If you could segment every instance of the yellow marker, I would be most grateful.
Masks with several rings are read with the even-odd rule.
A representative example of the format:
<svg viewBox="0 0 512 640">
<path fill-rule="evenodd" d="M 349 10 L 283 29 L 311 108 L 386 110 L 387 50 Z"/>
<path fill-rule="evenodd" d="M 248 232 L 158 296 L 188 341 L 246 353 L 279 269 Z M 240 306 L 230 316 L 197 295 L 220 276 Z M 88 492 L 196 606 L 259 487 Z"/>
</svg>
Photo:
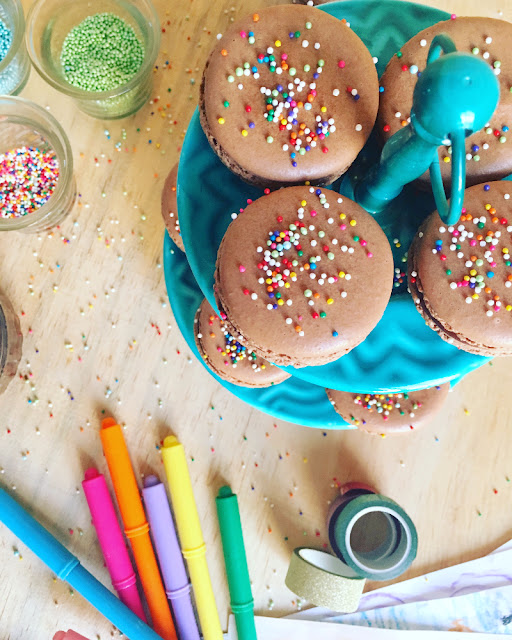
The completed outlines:
<svg viewBox="0 0 512 640">
<path fill-rule="evenodd" d="M 182 550 L 183 555 L 186 560 L 194 592 L 197 610 L 204 640 L 222 640 L 223 636 L 205 555 L 206 550 L 183 446 L 174 436 L 167 436 L 161 450 Z"/>
</svg>

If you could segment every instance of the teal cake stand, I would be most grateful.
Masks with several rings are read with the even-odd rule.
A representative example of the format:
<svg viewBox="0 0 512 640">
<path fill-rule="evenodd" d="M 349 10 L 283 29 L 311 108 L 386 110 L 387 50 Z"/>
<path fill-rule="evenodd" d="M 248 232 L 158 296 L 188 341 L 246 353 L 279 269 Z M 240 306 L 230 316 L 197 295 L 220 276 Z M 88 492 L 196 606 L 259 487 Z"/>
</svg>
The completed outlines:
<svg viewBox="0 0 512 640">
<path fill-rule="evenodd" d="M 324 391 L 325 387 L 352 392 L 374 393 L 410 391 L 447 382 L 454 384 L 469 372 L 485 364 L 489 359 L 464 352 L 445 342 L 426 325 L 403 285 L 397 287 L 380 322 L 363 343 L 335 362 L 321 367 L 285 368 L 293 376 L 282 384 L 263 390 L 247 389 L 229 384 L 213 376 L 223 385 L 244 401 L 273 416 L 308 426 L 328 428 L 351 428 L 333 410 Z M 195 345 L 193 330 L 194 313 L 204 296 L 216 308 L 213 290 L 215 264 L 219 245 L 232 217 L 247 205 L 247 199 L 256 199 L 263 195 L 262 190 L 243 182 L 223 165 L 211 148 L 201 128 L 196 110 L 187 131 L 181 154 L 178 175 L 178 206 L 181 231 L 186 251 L 186 258 L 166 235 L 164 246 L 164 268 L 169 299 L 180 329 L 195 355 L 202 361 Z M 438 22 L 449 18 L 450 14 L 433 8 L 399 0 L 350 0 L 323 5 L 321 9 L 340 19 L 345 18 L 377 59 L 377 72 L 381 75 L 389 59 L 416 33 Z M 414 216 L 401 215 L 382 225 L 390 240 L 398 239 L 400 243 L 392 243 L 397 269 L 403 268 L 403 256 L 419 224 L 436 207 L 432 196 L 408 185 L 394 203 L 397 212 L 414 212 Z M 369 140 L 347 176 L 332 187 L 348 197 L 353 197 L 352 184 L 354 176 L 363 174 L 379 160 L 379 150 L 374 137 Z"/>
</svg>

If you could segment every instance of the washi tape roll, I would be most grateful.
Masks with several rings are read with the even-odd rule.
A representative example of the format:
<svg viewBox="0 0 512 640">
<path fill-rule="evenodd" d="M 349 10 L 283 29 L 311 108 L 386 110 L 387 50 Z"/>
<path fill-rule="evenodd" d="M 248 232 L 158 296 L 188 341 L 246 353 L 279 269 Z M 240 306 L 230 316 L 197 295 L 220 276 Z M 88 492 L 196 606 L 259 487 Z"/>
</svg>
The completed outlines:
<svg viewBox="0 0 512 640">
<path fill-rule="evenodd" d="M 360 495 L 379 493 L 376 490 L 368 485 L 354 482 L 355 483 L 347 483 L 340 487 L 340 495 L 332 502 L 328 512 L 327 519 L 328 526 L 332 518 L 337 518 L 343 507 L 347 502 Z M 333 541 L 330 541 L 333 548 L 338 556 L 340 555 L 339 551 L 332 545 Z"/>
<path fill-rule="evenodd" d="M 365 580 L 359 576 L 348 566 L 335 556 L 323 551 L 303 547 L 294 549 L 285 582 L 288 588 L 297 595 L 318 606 L 323 606 L 342 613 L 356 612 L 365 584 Z"/>
<path fill-rule="evenodd" d="M 392 500 L 382 495 L 365 493 L 352 497 L 345 495 L 338 498 L 330 511 L 328 522 L 328 532 L 331 545 L 338 558 L 361 577 L 381 581 L 395 578 L 405 572 L 417 555 L 417 534 L 414 524 L 402 508 Z"/>
</svg>

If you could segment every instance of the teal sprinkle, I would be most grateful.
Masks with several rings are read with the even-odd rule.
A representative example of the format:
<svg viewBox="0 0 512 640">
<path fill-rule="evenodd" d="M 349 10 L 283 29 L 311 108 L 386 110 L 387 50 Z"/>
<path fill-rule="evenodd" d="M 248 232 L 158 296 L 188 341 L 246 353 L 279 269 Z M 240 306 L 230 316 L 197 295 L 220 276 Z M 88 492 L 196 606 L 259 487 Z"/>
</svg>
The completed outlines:
<svg viewBox="0 0 512 640">
<path fill-rule="evenodd" d="M 12 42 L 12 32 L 0 18 L 0 61 L 2 61 L 6 56 L 11 46 Z"/>
<path fill-rule="evenodd" d="M 123 19 L 112 13 L 98 13 L 86 18 L 72 29 L 64 40 L 61 53 L 61 62 L 66 80 L 72 85 L 89 92 L 108 91 L 127 83 L 137 74 L 144 60 L 144 46 L 132 27 Z"/>
</svg>

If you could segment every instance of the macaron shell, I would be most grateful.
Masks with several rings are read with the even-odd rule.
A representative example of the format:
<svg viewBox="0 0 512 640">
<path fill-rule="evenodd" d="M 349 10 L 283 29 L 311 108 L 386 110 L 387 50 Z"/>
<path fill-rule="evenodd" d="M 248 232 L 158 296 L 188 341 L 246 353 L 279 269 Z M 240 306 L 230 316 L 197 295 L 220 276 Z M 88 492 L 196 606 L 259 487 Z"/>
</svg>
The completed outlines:
<svg viewBox="0 0 512 640">
<path fill-rule="evenodd" d="M 326 389 L 327 394 L 336 412 L 344 418 L 347 422 L 368 433 L 384 435 L 406 433 L 428 424 L 441 409 L 447 397 L 450 387 L 449 382 L 439 386 L 401 394 L 358 394 Z"/>
<path fill-rule="evenodd" d="M 221 159 L 229 168 L 247 181 L 266 187 L 303 183 L 307 180 L 314 184 L 329 184 L 346 171 L 364 145 L 374 125 L 378 107 L 378 78 L 371 54 L 356 34 L 344 23 L 314 7 L 294 5 L 281 5 L 260 9 L 257 14 L 243 18 L 230 27 L 210 54 L 204 72 L 200 98 L 201 123 L 210 143 Z M 281 82 L 286 92 L 290 82 L 294 83 L 295 99 L 307 105 L 311 82 L 315 88 L 311 111 L 300 106 L 291 130 L 280 128 L 282 118 L 275 122 L 268 122 L 266 118 L 267 96 L 261 92 L 262 86 L 273 91 Z M 317 127 L 316 115 L 336 127 L 303 155 L 297 154 L 295 168 L 290 157 L 293 149 L 290 139 L 302 122 L 314 132 Z M 267 64 L 258 61 L 258 54 L 266 54 L 270 47 L 280 69 L 283 55 L 288 56 L 284 62 L 297 71 L 293 77 L 286 70 L 281 74 L 270 72 Z M 253 74 L 236 76 L 236 69 L 242 69 L 245 62 L 257 70 L 260 78 L 254 78 Z M 250 31 L 254 33 L 255 43 L 250 45 L 247 35 Z M 305 84 L 300 91 L 295 82 L 301 79 Z M 283 106 L 282 117 L 287 117 L 289 108 Z M 290 33 L 300 32 L 300 37 L 289 38 Z M 319 60 L 323 64 L 316 79 Z M 275 100 L 285 103 L 281 93 Z M 310 71 L 304 71 L 305 64 L 310 66 Z M 303 136 L 303 149 L 308 144 Z M 348 89 L 357 91 L 355 97 Z"/>
<path fill-rule="evenodd" d="M 440 33 L 446 33 L 454 40 L 457 50 L 468 53 L 477 48 L 479 52 L 474 54 L 481 58 L 486 51 L 489 55 L 487 62 L 492 66 L 496 62 L 500 63 L 498 79 L 500 86 L 500 102 L 490 122 L 490 133 L 483 130 L 474 133 L 466 139 L 466 151 L 470 159 L 466 161 L 467 186 L 490 180 L 498 180 L 512 173 L 512 134 L 507 128 L 512 126 L 512 94 L 510 90 L 512 83 L 512 24 L 502 20 L 479 17 L 457 17 L 456 19 L 440 22 L 420 32 L 405 44 L 400 51 L 401 57 L 393 56 L 381 79 L 381 86 L 385 89 L 381 95 L 377 127 L 385 141 L 406 124 L 410 114 L 414 89 L 417 81 L 417 74 L 410 71 L 416 68 L 421 72 L 425 67 L 429 48 L 433 37 Z M 439 152 L 441 170 L 445 184 L 449 184 L 452 166 L 445 158 L 451 158 L 447 147 L 441 146 Z M 431 182 L 427 172 L 419 180 L 426 186 Z M 493 42 L 485 42 L 490 37 Z"/>
<path fill-rule="evenodd" d="M 179 163 L 176 163 L 168 175 L 165 181 L 161 196 L 161 212 L 167 230 L 171 238 L 180 249 L 184 252 L 184 246 L 182 237 L 180 232 L 177 203 L 177 176 Z"/>
<path fill-rule="evenodd" d="M 512 264 L 509 251 L 512 247 L 512 205 L 510 198 L 512 186 L 507 180 L 472 186 L 466 190 L 464 201 L 465 212 L 455 227 L 444 225 L 436 211 L 427 219 L 412 243 L 409 255 L 409 285 L 416 305 L 431 327 L 438 331 L 442 338 L 469 352 L 481 355 L 512 355 Z"/>
<path fill-rule="evenodd" d="M 483 347 L 464 337 L 457 334 L 453 328 L 436 316 L 435 310 L 431 308 L 428 301 L 424 298 L 422 284 L 420 279 L 417 275 L 413 277 L 409 277 L 409 290 L 413 298 L 416 307 L 427 325 L 434 331 L 444 340 L 460 349 L 476 355 L 487 356 L 506 355 L 498 351 L 490 349 L 489 347 Z M 415 254 L 416 247 L 418 243 L 414 240 L 409 248 L 408 257 L 408 268 L 409 274 L 417 273 L 417 268 Z"/>
<path fill-rule="evenodd" d="M 230 354 L 225 351 L 227 342 L 225 334 L 227 330 L 224 323 L 215 313 L 212 307 L 205 298 L 201 304 L 196 315 L 194 327 L 196 345 L 205 362 L 212 371 L 225 380 L 233 384 L 248 387 L 268 387 L 274 384 L 278 384 L 291 376 L 258 356 L 254 359 L 246 357 L 233 364 Z"/>
<path fill-rule="evenodd" d="M 252 203 L 229 226 L 218 252 L 215 290 L 219 309 L 226 314 L 228 323 L 235 335 L 240 335 L 244 343 L 262 357 L 280 365 L 304 366 L 322 364 L 335 360 L 364 340 L 382 316 L 390 296 L 393 279 L 393 263 L 389 244 L 382 230 L 369 214 L 351 200 L 331 191 L 303 186 L 283 189 L 269 194 Z M 302 257 L 294 244 L 282 252 L 280 269 L 286 285 L 268 292 L 267 269 L 273 269 L 266 261 L 267 240 L 274 231 L 286 231 L 299 222 L 309 229 L 299 236 Z M 286 268 L 284 259 L 297 261 L 297 267 Z M 315 269 L 311 268 L 311 258 L 321 258 L 315 264 Z M 278 304 L 279 295 L 283 304 Z"/>
</svg>

